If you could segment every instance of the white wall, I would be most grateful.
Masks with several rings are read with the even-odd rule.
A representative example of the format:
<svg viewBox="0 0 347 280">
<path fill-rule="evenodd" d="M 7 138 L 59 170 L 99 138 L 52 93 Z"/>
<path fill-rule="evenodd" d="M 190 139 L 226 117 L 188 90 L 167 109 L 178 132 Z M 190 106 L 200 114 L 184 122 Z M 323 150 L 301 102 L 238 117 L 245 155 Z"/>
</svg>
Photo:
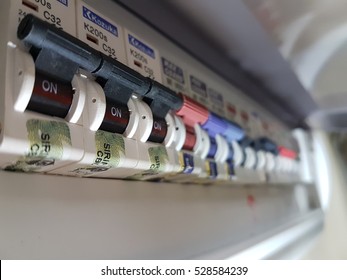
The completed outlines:
<svg viewBox="0 0 347 280">
<path fill-rule="evenodd" d="M 322 147 L 326 155 L 326 166 L 328 166 L 329 180 L 329 184 L 331 187 L 329 206 L 326 210 L 324 229 L 311 248 L 303 257 L 303 259 L 347 259 L 347 163 L 347 135 L 341 136 L 334 135 L 326 139 L 322 139 L 327 145 Z"/>
</svg>

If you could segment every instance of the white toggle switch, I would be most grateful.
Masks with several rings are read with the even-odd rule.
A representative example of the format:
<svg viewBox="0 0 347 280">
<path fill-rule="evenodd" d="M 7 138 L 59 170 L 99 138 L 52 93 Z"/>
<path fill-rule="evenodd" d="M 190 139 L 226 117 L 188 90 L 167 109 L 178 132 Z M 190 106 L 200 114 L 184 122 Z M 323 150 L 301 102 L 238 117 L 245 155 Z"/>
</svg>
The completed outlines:
<svg viewBox="0 0 347 280">
<path fill-rule="evenodd" d="M 105 115 L 106 109 L 106 100 L 104 92 L 101 86 L 97 83 L 93 81 L 86 79 L 87 96 L 86 101 L 86 106 L 88 113 L 87 127 L 91 130 L 93 131 L 97 131 L 101 125 L 103 121 Z"/>
<path fill-rule="evenodd" d="M 293 159 L 289 159 L 288 164 L 288 173 L 294 173 L 295 163 Z"/>
<path fill-rule="evenodd" d="M 128 124 L 123 134 L 125 137 L 129 138 L 133 138 L 138 128 L 139 122 L 140 117 L 137 111 L 137 106 L 136 106 L 133 98 L 130 98 L 127 104 L 129 111 L 130 115 Z"/>
<path fill-rule="evenodd" d="M 286 158 L 286 163 L 285 170 L 287 173 L 291 173 L 293 169 L 293 159 L 289 158 Z"/>
<path fill-rule="evenodd" d="M 133 121 L 139 124 L 138 125 L 135 133 L 133 137 L 133 138 L 142 142 L 145 143 L 148 139 L 152 131 L 153 123 L 153 116 L 150 108 L 146 103 L 141 100 L 137 98 L 133 98 L 133 102 L 135 106 L 135 110 L 131 113 L 131 117 L 133 117 L 137 119 L 137 120 Z"/>
<path fill-rule="evenodd" d="M 285 167 L 286 163 L 285 162 L 285 158 L 281 157 L 283 156 L 278 155 L 276 159 L 276 163 L 275 168 L 277 172 L 285 172 Z"/>
<path fill-rule="evenodd" d="M 252 169 L 255 168 L 256 162 L 256 153 L 254 149 L 250 147 L 246 147 L 245 150 L 245 155 L 246 159 L 245 162 L 244 167 L 248 169 Z"/>
<path fill-rule="evenodd" d="M 202 143 L 202 147 L 201 151 L 200 156 L 202 159 L 206 159 L 207 156 L 210 149 L 211 143 L 210 144 L 210 139 L 208 134 L 205 130 L 201 129 Z"/>
<path fill-rule="evenodd" d="M 175 126 L 175 130 L 176 130 L 174 142 L 174 146 L 176 151 L 180 151 L 183 147 L 186 137 L 186 129 L 183 120 L 179 117 L 175 115 L 174 114 Z"/>
<path fill-rule="evenodd" d="M 68 122 L 73 123 L 77 123 L 81 116 L 83 112 L 87 95 L 86 78 L 84 78 L 80 75 L 75 75 L 73 78 L 71 85 L 74 90 L 74 93 L 71 106 L 68 113 L 65 118 Z"/>
<path fill-rule="evenodd" d="M 275 168 L 275 155 L 269 152 L 266 152 L 266 163 L 265 168 L 267 172 L 273 172 Z"/>
<path fill-rule="evenodd" d="M 266 163 L 266 154 L 265 152 L 260 150 L 256 153 L 257 157 L 257 161 L 256 168 L 257 170 L 261 170 L 265 169 Z"/>
<path fill-rule="evenodd" d="M 14 109 L 19 112 L 24 112 L 28 105 L 31 98 L 34 87 L 35 81 L 35 64 L 32 56 L 28 53 L 17 48 L 13 51 L 15 57 L 14 60 L 14 77 L 13 82 L 14 90 L 13 94 L 14 100 L 13 99 L 14 105 Z"/>
<path fill-rule="evenodd" d="M 298 175 L 300 171 L 300 164 L 298 160 L 294 160 L 293 163 L 293 173 L 297 174 Z"/>
<path fill-rule="evenodd" d="M 217 162 L 221 162 L 224 163 L 227 159 L 229 155 L 229 146 L 225 138 L 218 134 L 216 137 L 217 150 L 215 155 L 215 159 Z"/>
<path fill-rule="evenodd" d="M 163 143 L 166 147 L 170 147 L 175 144 L 174 143 L 175 138 L 176 134 L 175 123 L 174 116 L 170 113 L 168 113 L 165 118 L 165 120 L 167 124 L 167 131 L 166 136 Z"/>
<path fill-rule="evenodd" d="M 240 145 L 236 141 L 232 141 L 233 154 L 234 166 L 236 167 L 240 166 L 244 159 L 244 154 L 242 149 Z"/>
<path fill-rule="evenodd" d="M 196 140 L 194 145 L 193 150 L 194 155 L 200 155 L 203 148 L 204 143 L 202 141 L 202 131 L 201 127 L 197 124 L 195 124 L 194 127 L 195 134 L 196 136 Z"/>
</svg>

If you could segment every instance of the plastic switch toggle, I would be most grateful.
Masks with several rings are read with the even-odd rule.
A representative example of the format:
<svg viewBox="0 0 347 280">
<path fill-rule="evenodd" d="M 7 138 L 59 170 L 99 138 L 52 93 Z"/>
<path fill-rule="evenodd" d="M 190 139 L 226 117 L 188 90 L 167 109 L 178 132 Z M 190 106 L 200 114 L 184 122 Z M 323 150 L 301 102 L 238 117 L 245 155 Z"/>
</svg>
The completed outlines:
<svg viewBox="0 0 347 280">
<path fill-rule="evenodd" d="M 280 155 L 286 158 L 295 159 L 297 158 L 297 152 L 294 151 L 286 148 L 282 146 L 280 146 L 278 147 L 279 155 Z"/>
<path fill-rule="evenodd" d="M 103 54 L 100 54 L 102 58 L 102 62 L 99 69 L 93 72 L 94 75 L 97 76 L 97 80 L 103 87 L 106 96 L 110 99 L 122 104 L 127 104 L 128 101 L 133 93 L 138 95 L 143 96 L 148 93 L 151 87 L 150 81 L 137 72 L 116 60 Z"/>
<path fill-rule="evenodd" d="M 213 113 L 210 113 L 206 122 L 202 124 L 202 128 L 206 130 L 210 136 L 214 138 L 217 134 L 221 134 L 225 132 L 227 128 L 227 123 L 220 117 Z"/>
<path fill-rule="evenodd" d="M 183 104 L 181 108 L 175 113 L 182 118 L 184 122 L 187 126 L 194 127 L 195 124 L 203 124 L 207 121 L 209 113 L 208 112 L 207 108 L 197 103 L 197 102 L 190 98 L 182 94 L 181 95 L 183 102 Z"/>
<path fill-rule="evenodd" d="M 227 142 L 238 141 L 244 138 L 245 134 L 244 130 L 238 125 L 232 122 L 224 120 L 226 124 L 226 128 L 225 131 L 222 132 L 222 135 L 229 141 Z"/>
<path fill-rule="evenodd" d="M 278 154 L 278 149 L 276 144 L 271 140 L 265 137 L 263 137 L 254 141 L 254 146 L 257 151 L 262 150 L 273 154 L 276 155 Z"/>
<path fill-rule="evenodd" d="M 182 96 L 175 93 L 175 92 L 159 83 L 149 78 L 146 79 L 151 82 L 151 87 L 144 97 L 144 101 L 149 105 L 152 111 L 154 116 L 158 118 L 163 118 L 167 115 L 170 110 L 174 110 L 174 111 L 178 110 L 182 107 L 183 103 Z"/>
</svg>

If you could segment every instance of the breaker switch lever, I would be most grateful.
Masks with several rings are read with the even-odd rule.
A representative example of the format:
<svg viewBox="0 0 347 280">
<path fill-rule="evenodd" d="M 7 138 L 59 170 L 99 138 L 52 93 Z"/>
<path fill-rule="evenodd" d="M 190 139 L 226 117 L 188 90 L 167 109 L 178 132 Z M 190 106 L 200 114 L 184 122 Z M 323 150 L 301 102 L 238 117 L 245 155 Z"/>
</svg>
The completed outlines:
<svg viewBox="0 0 347 280">
<path fill-rule="evenodd" d="M 254 146 L 256 151 L 262 150 L 273 154 L 276 155 L 278 154 L 278 149 L 276 144 L 271 140 L 265 137 L 263 137 L 254 141 Z"/>
<path fill-rule="evenodd" d="M 282 146 L 280 146 L 278 147 L 279 155 L 280 155 L 286 158 L 295 159 L 298 157 L 297 151 L 296 153 L 295 151 Z"/>
<path fill-rule="evenodd" d="M 192 99 L 182 94 L 181 95 L 183 102 L 182 107 L 178 110 L 177 110 L 176 114 L 182 118 L 184 122 L 187 126 L 194 127 L 195 124 L 200 124 L 200 125 L 206 122 L 208 118 L 208 112 L 207 108 L 198 103 Z"/>
<path fill-rule="evenodd" d="M 150 81 L 146 78 L 132 69 L 112 58 L 100 53 L 103 59 L 99 69 L 93 73 L 97 77 L 97 81 L 102 85 L 106 96 L 111 99 L 121 104 L 127 104 L 127 103 L 133 93 L 142 96 L 146 95 L 150 91 L 151 85 Z"/>
<path fill-rule="evenodd" d="M 178 110 L 182 107 L 183 103 L 183 98 L 170 89 L 155 81 L 147 78 L 151 82 L 151 86 L 150 90 L 146 93 L 144 97 L 144 101 L 149 105 L 152 111 L 154 116 L 160 118 L 165 118 L 170 109 L 175 111 Z"/>
<path fill-rule="evenodd" d="M 226 131 L 227 127 L 227 123 L 220 117 L 213 113 L 209 113 L 208 118 L 205 123 L 202 124 L 202 128 L 206 130 L 211 137 L 216 137 L 217 134 L 222 134 Z"/>
</svg>

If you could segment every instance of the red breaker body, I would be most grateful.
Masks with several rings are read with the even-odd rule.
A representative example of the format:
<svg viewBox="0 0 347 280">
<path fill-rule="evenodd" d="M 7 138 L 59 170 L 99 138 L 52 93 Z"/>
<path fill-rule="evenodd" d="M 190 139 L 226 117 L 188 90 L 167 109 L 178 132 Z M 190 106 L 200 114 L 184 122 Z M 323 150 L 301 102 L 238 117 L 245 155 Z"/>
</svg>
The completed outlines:
<svg viewBox="0 0 347 280">
<path fill-rule="evenodd" d="M 202 124 L 206 122 L 208 118 L 209 113 L 207 108 L 197 103 L 197 102 L 190 98 L 182 94 L 181 95 L 181 96 L 183 100 L 183 105 L 180 110 L 179 110 L 175 113 L 182 118 L 186 126 L 194 127 L 195 124 Z"/>
<path fill-rule="evenodd" d="M 284 157 L 292 159 L 296 159 L 297 157 L 297 152 L 294 151 L 283 146 L 279 146 L 278 148 L 279 154 L 280 155 Z"/>
<path fill-rule="evenodd" d="M 279 153 L 278 157 L 278 161 L 279 171 L 286 174 L 286 176 L 289 175 L 289 177 L 287 181 L 292 179 L 296 176 L 293 175 L 297 175 L 298 169 L 297 171 L 298 161 L 298 154 L 297 152 L 293 150 L 283 146 L 279 146 L 278 149 Z"/>
<path fill-rule="evenodd" d="M 192 151 L 196 148 L 197 138 L 195 128 L 194 128 L 196 124 L 200 125 L 206 122 L 208 118 L 208 109 L 198 103 L 192 99 L 182 94 L 181 95 L 183 101 L 183 105 L 180 110 L 175 113 L 182 118 L 184 123 L 186 127 L 186 139 L 184 144 L 183 149 L 187 150 Z"/>
<path fill-rule="evenodd" d="M 275 165 L 273 171 L 269 175 L 269 181 L 275 183 L 288 183 L 297 182 L 299 179 L 298 172 L 299 174 L 299 168 L 298 153 L 293 150 L 283 146 L 278 146 L 278 153 L 275 159 Z"/>
<path fill-rule="evenodd" d="M 190 98 L 181 94 L 180 95 L 183 101 L 183 106 L 175 113 L 182 120 L 185 132 L 185 136 L 184 143 L 182 147 L 182 151 L 179 152 L 179 158 L 181 165 L 181 172 L 166 179 L 170 181 L 181 182 L 195 182 L 196 179 L 204 173 L 205 168 L 204 161 L 210 148 L 210 142 L 207 134 L 199 125 L 207 121 L 208 115 L 208 111 L 206 107 L 202 106 Z"/>
</svg>

